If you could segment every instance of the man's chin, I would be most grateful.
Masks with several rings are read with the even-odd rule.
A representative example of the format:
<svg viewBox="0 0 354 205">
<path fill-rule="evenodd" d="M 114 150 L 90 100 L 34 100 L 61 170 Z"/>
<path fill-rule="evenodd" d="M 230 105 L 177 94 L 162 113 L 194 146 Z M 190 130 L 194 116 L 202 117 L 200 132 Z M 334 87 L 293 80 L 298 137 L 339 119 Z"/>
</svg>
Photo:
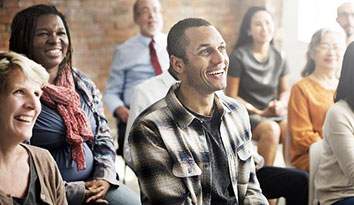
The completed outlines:
<svg viewBox="0 0 354 205">
<path fill-rule="evenodd" d="M 349 37 L 354 35 L 354 27 L 349 27 L 351 28 L 347 28 L 346 27 L 345 32 L 348 38 Z"/>
</svg>

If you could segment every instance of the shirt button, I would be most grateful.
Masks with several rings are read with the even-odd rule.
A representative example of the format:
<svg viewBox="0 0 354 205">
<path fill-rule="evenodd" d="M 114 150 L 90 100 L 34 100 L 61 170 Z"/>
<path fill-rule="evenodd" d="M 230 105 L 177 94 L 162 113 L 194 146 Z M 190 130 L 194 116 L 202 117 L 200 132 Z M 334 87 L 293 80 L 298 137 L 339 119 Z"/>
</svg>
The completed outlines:
<svg viewBox="0 0 354 205">
<path fill-rule="evenodd" d="M 45 195 L 43 194 L 41 194 L 40 197 L 42 200 L 45 200 Z"/>
</svg>

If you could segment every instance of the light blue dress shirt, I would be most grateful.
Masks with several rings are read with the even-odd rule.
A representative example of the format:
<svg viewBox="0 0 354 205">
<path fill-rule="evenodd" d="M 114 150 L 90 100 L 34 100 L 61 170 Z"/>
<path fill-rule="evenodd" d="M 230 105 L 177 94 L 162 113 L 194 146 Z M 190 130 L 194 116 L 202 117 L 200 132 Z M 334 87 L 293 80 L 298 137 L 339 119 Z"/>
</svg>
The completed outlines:
<svg viewBox="0 0 354 205">
<path fill-rule="evenodd" d="M 151 63 L 150 56 L 149 45 L 152 39 L 139 34 L 116 48 L 111 67 L 110 73 L 104 97 L 104 102 L 110 113 L 114 114 L 115 109 L 120 106 L 130 106 L 130 99 L 134 87 L 138 84 L 156 75 L 155 74 L 154 69 Z M 167 70 L 169 66 L 169 58 L 166 47 L 167 47 L 167 34 L 159 33 L 154 36 L 155 44 L 155 48 L 162 70 Z"/>
</svg>

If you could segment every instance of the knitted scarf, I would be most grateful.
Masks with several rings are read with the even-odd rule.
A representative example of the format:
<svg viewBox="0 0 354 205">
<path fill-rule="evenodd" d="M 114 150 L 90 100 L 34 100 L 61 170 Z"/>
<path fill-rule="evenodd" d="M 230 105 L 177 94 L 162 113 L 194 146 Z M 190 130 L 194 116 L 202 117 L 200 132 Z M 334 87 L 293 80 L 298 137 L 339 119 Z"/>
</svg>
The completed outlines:
<svg viewBox="0 0 354 205">
<path fill-rule="evenodd" d="M 73 160 L 77 163 L 77 169 L 78 171 L 86 169 L 86 164 L 82 144 L 84 140 L 92 139 L 93 135 L 91 129 L 86 113 L 81 109 L 80 102 L 80 98 L 79 94 L 75 90 L 75 86 L 73 77 L 72 72 L 69 66 L 67 66 L 62 69 L 57 78 L 55 84 L 48 84 L 43 90 L 43 94 L 41 98 L 42 102 L 49 107 L 57 111 L 64 121 L 66 128 L 66 141 L 71 145 L 72 149 L 72 156 Z"/>
</svg>

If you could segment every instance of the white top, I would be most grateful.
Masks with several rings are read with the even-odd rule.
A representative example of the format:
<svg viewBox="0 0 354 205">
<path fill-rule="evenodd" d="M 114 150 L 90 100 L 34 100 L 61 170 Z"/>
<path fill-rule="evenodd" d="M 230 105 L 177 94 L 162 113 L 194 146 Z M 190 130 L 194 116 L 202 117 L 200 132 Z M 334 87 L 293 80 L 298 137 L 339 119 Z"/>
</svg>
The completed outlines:
<svg viewBox="0 0 354 205">
<path fill-rule="evenodd" d="M 328 112 L 323 127 L 323 150 L 319 167 L 319 169 L 315 178 L 315 188 L 321 205 L 324 204 L 331 204 L 348 197 L 354 197 L 354 114 L 352 110 L 345 101 L 341 100 L 333 105 Z"/>
<path fill-rule="evenodd" d="M 130 107 L 130 114 L 127 123 L 125 137 L 123 150 L 124 154 L 124 158 L 127 164 L 130 166 L 131 160 L 131 156 L 129 148 L 128 139 L 130 129 L 134 121 L 138 115 L 151 105 L 161 99 L 165 97 L 167 93 L 170 88 L 176 81 L 170 73 L 166 70 L 161 74 L 155 77 L 149 79 L 139 84 L 134 88 L 131 96 Z"/>
</svg>

